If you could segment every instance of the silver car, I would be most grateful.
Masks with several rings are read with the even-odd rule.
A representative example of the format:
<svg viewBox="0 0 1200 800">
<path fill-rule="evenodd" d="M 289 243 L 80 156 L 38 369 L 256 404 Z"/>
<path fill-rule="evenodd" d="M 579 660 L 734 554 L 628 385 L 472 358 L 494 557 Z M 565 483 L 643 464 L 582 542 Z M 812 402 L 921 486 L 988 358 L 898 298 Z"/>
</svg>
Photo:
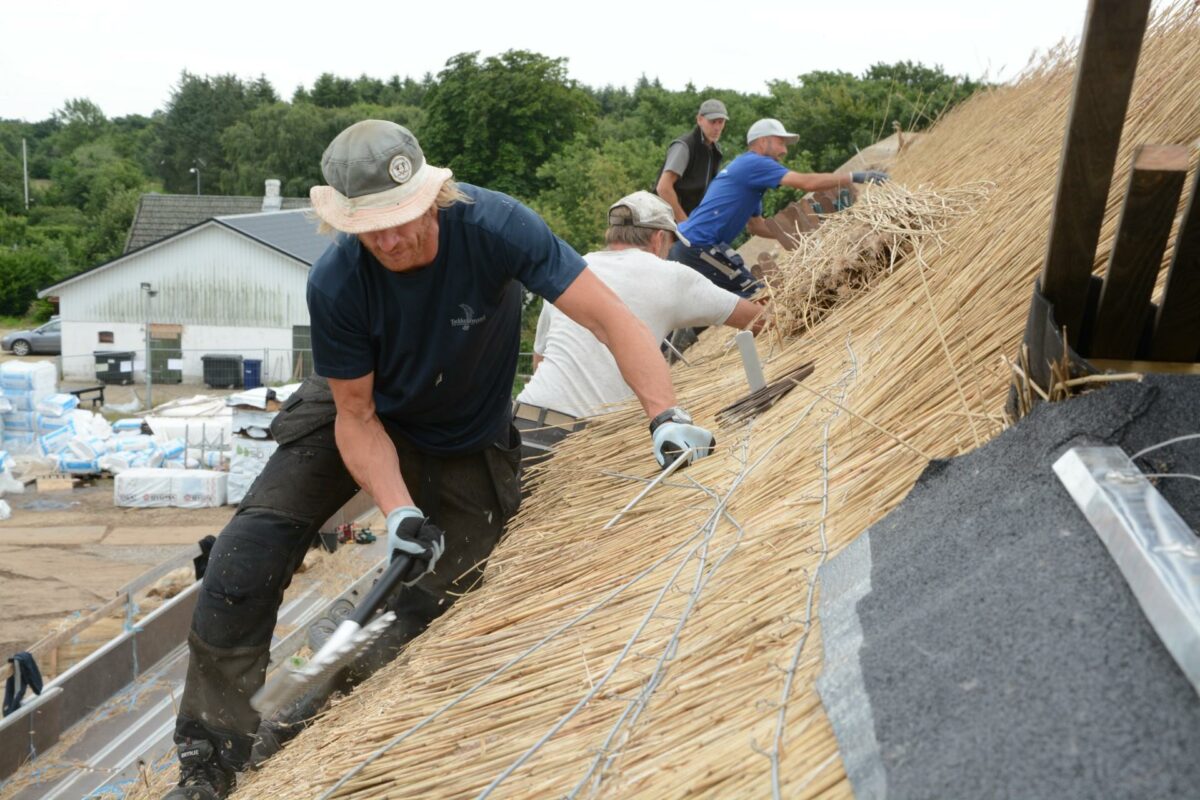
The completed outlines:
<svg viewBox="0 0 1200 800">
<path fill-rule="evenodd" d="M 23 356 L 34 354 L 61 354 L 61 323 L 57 318 L 52 320 L 35 329 L 12 332 L 0 339 L 0 347 L 5 351 L 11 351 L 14 355 Z"/>
</svg>

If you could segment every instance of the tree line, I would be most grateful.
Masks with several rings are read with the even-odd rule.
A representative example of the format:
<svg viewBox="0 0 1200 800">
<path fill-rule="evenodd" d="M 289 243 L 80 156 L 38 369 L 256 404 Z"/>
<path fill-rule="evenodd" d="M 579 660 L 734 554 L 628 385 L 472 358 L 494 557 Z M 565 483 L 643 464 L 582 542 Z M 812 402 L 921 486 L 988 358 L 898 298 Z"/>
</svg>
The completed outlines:
<svg viewBox="0 0 1200 800">
<path fill-rule="evenodd" d="M 626 193 L 653 187 L 670 139 L 690 130 L 700 101 L 713 96 L 725 102 L 731 117 L 721 141 L 728 161 L 743 150 L 745 131 L 758 117 L 776 117 L 802 137 L 786 164 L 797 171 L 830 171 L 890 131 L 894 120 L 907 130 L 920 130 L 980 87 L 976 81 L 912 62 L 874 65 L 860 75 L 822 70 L 768 83 L 766 93 L 750 94 L 712 87 L 669 90 L 645 76 L 632 87 L 588 87 L 568 77 L 567 60 L 515 49 L 492 57 L 467 52 L 451 58 L 436 76 L 351 79 L 325 74 L 284 101 L 267 80 L 182 73 L 164 108 L 151 114 L 110 118 L 88 98 L 69 99 L 46 121 L 0 120 L 0 315 L 25 315 L 37 289 L 120 255 L 140 195 L 145 192 L 196 193 L 227 195 L 261 195 L 265 178 L 280 178 L 284 196 L 306 196 L 310 187 L 323 182 L 319 160 L 328 142 L 347 125 L 364 118 L 390 119 L 415 132 L 430 163 L 452 167 L 458 179 L 512 194 L 538 211 L 558 234 L 582 253 L 601 244 L 607 206 Z M 21 140 L 27 141 L 32 202 L 24 207 Z M 778 192 L 775 204 L 793 199 Z"/>
</svg>

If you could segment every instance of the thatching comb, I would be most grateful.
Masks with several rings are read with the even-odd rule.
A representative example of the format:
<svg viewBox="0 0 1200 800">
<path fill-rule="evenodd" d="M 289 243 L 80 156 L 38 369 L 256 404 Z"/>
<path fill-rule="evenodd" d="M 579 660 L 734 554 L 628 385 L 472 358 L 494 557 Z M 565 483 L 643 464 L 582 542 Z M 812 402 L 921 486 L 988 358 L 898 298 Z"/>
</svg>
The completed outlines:
<svg viewBox="0 0 1200 800">
<path fill-rule="evenodd" d="M 747 421 L 772 406 L 798 383 L 810 375 L 814 370 L 814 364 L 810 362 L 802 365 L 769 384 L 766 382 L 754 342 L 753 334 L 748 331 L 742 331 L 735 336 L 752 393 L 717 412 L 717 417 L 723 424 L 736 424 Z"/>
<path fill-rule="evenodd" d="M 350 616 L 343 620 L 325 643 L 307 662 L 299 666 L 286 665 L 278 670 L 251 699 L 251 706 L 261 714 L 266 715 L 289 704 L 303 695 L 330 680 L 342 669 L 357 659 L 395 620 L 394 613 L 386 612 L 376 617 L 375 613 L 399 585 L 410 564 L 410 556 L 399 555 L 372 587 Z"/>
</svg>

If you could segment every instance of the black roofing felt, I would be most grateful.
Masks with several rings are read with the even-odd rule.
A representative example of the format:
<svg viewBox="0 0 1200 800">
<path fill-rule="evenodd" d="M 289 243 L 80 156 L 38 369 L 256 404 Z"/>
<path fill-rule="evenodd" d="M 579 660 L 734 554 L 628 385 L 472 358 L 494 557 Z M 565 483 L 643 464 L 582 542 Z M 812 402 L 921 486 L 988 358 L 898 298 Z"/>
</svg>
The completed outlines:
<svg viewBox="0 0 1200 800">
<path fill-rule="evenodd" d="M 821 608 L 827 659 L 818 684 L 857 796 L 905 798 L 1159 798 L 1200 796 L 1200 699 L 1154 632 L 1109 553 L 1050 468 L 1071 446 L 1109 443 L 1131 453 L 1175 436 L 1200 431 L 1200 376 L 1149 376 L 1140 384 L 1117 384 L 1064 403 L 1042 404 L 1026 419 L 978 450 L 950 461 L 932 462 L 903 503 L 821 569 Z M 1145 472 L 1200 473 L 1200 439 L 1153 451 L 1137 462 Z M 1200 493 L 1194 480 L 1162 479 L 1157 488 L 1195 531 L 1200 524 Z"/>
<path fill-rule="evenodd" d="M 124 251 L 128 253 L 163 239 L 211 218 L 224 215 L 247 214 L 261 211 L 263 197 L 245 196 L 175 195 L 149 193 L 141 196 L 130 230 Z M 281 198 L 282 210 L 306 208 L 310 205 L 308 198 Z"/>
<path fill-rule="evenodd" d="M 221 224 L 227 226 L 310 265 L 314 263 L 332 241 L 331 237 L 317 233 L 317 222 L 304 211 L 292 211 L 254 214 L 242 216 L 222 217 L 216 220 Z"/>
</svg>

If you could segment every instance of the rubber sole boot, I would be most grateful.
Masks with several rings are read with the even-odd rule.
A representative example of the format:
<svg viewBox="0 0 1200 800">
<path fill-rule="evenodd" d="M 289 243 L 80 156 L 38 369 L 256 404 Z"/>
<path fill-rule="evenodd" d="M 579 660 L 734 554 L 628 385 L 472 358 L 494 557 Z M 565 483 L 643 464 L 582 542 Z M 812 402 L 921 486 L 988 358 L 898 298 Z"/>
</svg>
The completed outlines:
<svg viewBox="0 0 1200 800">
<path fill-rule="evenodd" d="M 163 800 L 224 800 L 232 791 L 236 784 L 235 774 L 220 764 L 213 746 L 207 740 L 198 740 L 177 747 L 180 763 L 180 783 L 163 796 Z"/>
</svg>

